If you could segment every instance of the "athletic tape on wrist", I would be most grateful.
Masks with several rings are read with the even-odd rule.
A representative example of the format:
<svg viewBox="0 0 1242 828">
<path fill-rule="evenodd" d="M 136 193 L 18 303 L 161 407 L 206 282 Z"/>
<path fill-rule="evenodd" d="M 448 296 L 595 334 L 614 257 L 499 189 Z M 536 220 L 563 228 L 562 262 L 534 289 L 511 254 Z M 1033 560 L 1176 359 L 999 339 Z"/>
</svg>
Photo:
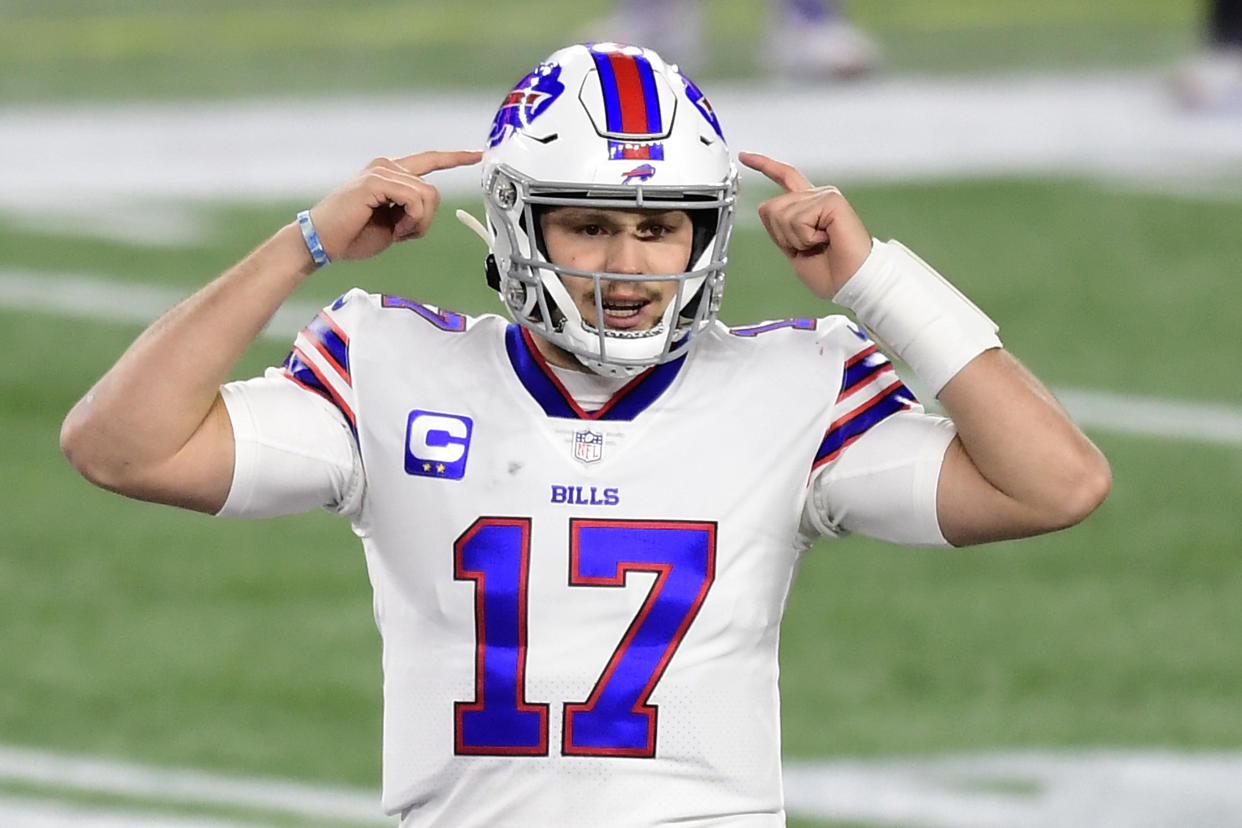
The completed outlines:
<svg viewBox="0 0 1242 828">
<path fill-rule="evenodd" d="M 986 350 L 1002 347 L 997 326 L 988 316 L 930 266 L 897 241 L 882 242 L 873 239 L 872 251 L 859 269 L 838 292 L 833 301 L 853 311 L 859 322 L 880 345 L 908 364 L 922 382 L 937 396 L 943 388 L 967 363 Z"/>
<path fill-rule="evenodd" d="M 297 220 L 307 248 L 317 268 L 321 268 L 332 263 L 320 241 L 308 210 L 303 210 L 297 214 Z"/>
</svg>

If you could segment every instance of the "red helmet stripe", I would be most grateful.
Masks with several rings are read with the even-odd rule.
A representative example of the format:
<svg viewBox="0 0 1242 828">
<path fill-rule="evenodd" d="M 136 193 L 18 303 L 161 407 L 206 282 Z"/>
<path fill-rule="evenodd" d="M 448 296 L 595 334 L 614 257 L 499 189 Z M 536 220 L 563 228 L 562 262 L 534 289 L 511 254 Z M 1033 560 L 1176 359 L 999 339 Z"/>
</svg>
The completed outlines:
<svg viewBox="0 0 1242 828">
<path fill-rule="evenodd" d="M 593 52 L 593 58 L 599 71 L 607 118 L 609 134 L 642 136 L 663 134 L 663 128 L 659 99 L 652 67 L 644 56 L 627 54 L 617 51 Z"/>
</svg>

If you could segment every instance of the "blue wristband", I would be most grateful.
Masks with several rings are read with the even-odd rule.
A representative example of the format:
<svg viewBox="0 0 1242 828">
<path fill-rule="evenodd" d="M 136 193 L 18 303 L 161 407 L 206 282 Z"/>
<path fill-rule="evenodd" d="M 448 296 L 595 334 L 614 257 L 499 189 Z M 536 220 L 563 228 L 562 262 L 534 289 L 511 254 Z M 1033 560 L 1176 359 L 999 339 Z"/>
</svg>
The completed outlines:
<svg viewBox="0 0 1242 828">
<path fill-rule="evenodd" d="M 307 248 L 317 268 L 321 268 L 332 263 L 320 241 L 310 216 L 309 210 L 303 210 L 297 214 L 297 220 Z"/>
</svg>

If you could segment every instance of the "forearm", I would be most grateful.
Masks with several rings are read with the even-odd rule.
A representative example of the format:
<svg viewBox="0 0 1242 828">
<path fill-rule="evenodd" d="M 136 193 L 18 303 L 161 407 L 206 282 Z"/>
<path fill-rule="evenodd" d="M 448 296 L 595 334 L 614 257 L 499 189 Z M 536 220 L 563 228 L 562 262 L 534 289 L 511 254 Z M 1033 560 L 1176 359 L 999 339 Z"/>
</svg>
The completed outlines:
<svg viewBox="0 0 1242 828">
<path fill-rule="evenodd" d="M 1104 456 L 1078 428 L 1044 385 L 1007 351 L 993 349 L 980 354 L 953 377 L 943 389 L 938 399 L 956 426 L 961 453 L 951 451 L 945 462 L 939 496 L 943 529 L 952 542 L 960 544 L 1036 534 L 1072 525 L 1086 517 L 1103 500 L 1110 486 L 1110 472 Z"/>
<path fill-rule="evenodd" d="M 283 302 L 315 270 L 311 233 L 318 235 L 316 251 L 323 260 L 361 260 L 380 253 L 396 241 L 424 236 L 439 204 L 439 193 L 421 178 L 425 173 L 478 162 L 482 154 L 476 151 L 416 153 L 396 160 L 379 158 L 312 208 L 313 227 L 308 220 L 306 239 L 296 221 L 284 227 L 241 262 L 155 322 L 69 413 L 62 427 L 61 447 L 72 464 L 93 483 L 139 498 L 215 513 L 225 502 L 231 487 L 235 448 L 232 424 L 218 390 L 238 360 Z"/>
<path fill-rule="evenodd" d="M 162 316 L 139 336 L 119 360 L 71 410 L 62 427 L 62 447 L 73 464 L 94 481 L 113 488 L 123 487 L 126 478 L 140 479 L 146 470 L 167 462 L 186 446 L 217 404 L 220 385 L 272 315 L 314 269 L 297 225 L 291 223 L 222 275 Z"/>
<path fill-rule="evenodd" d="M 938 487 L 938 511 L 944 536 L 956 545 L 1032 535 L 1077 523 L 1098 505 L 1109 489 L 1109 466 L 1044 386 L 1001 347 L 994 322 L 919 258 L 892 242 L 879 246 L 835 298 L 853 310 L 897 356 L 905 360 L 946 409 L 959 434 L 946 453 Z"/>
</svg>

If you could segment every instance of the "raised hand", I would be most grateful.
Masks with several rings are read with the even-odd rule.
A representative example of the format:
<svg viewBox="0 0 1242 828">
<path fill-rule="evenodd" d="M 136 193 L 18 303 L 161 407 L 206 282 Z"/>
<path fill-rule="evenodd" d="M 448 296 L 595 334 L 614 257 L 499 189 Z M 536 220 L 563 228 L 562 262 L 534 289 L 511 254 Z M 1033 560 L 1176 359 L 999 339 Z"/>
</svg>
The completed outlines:
<svg viewBox="0 0 1242 828">
<path fill-rule="evenodd" d="M 838 189 L 831 186 L 816 187 L 794 167 L 761 154 L 745 152 L 738 154 L 741 163 L 763 174 L 781 187 L 785 192 L 762 203 L 758 208 L 759 216 L 773 241 L 789 259 L 798 278 L 819 297 L 830 300 L 861 265 L 871 251 L 871 238 L 864 224 Z"/>
<path fill-rule="evenodd" d="M 421 237 L 426 234 L 440 201 L 439 191 L 421 177 L 430 172 L 478 163 L 482 154 L 477 151 L 427 151 L 396 159 L 376 158 L 357 176 L 327 196 L 312 208 L 311 216 L 325 251 L 332 260 L 360 260 L 376 255 L 395 242 Z"/>
</svg>

